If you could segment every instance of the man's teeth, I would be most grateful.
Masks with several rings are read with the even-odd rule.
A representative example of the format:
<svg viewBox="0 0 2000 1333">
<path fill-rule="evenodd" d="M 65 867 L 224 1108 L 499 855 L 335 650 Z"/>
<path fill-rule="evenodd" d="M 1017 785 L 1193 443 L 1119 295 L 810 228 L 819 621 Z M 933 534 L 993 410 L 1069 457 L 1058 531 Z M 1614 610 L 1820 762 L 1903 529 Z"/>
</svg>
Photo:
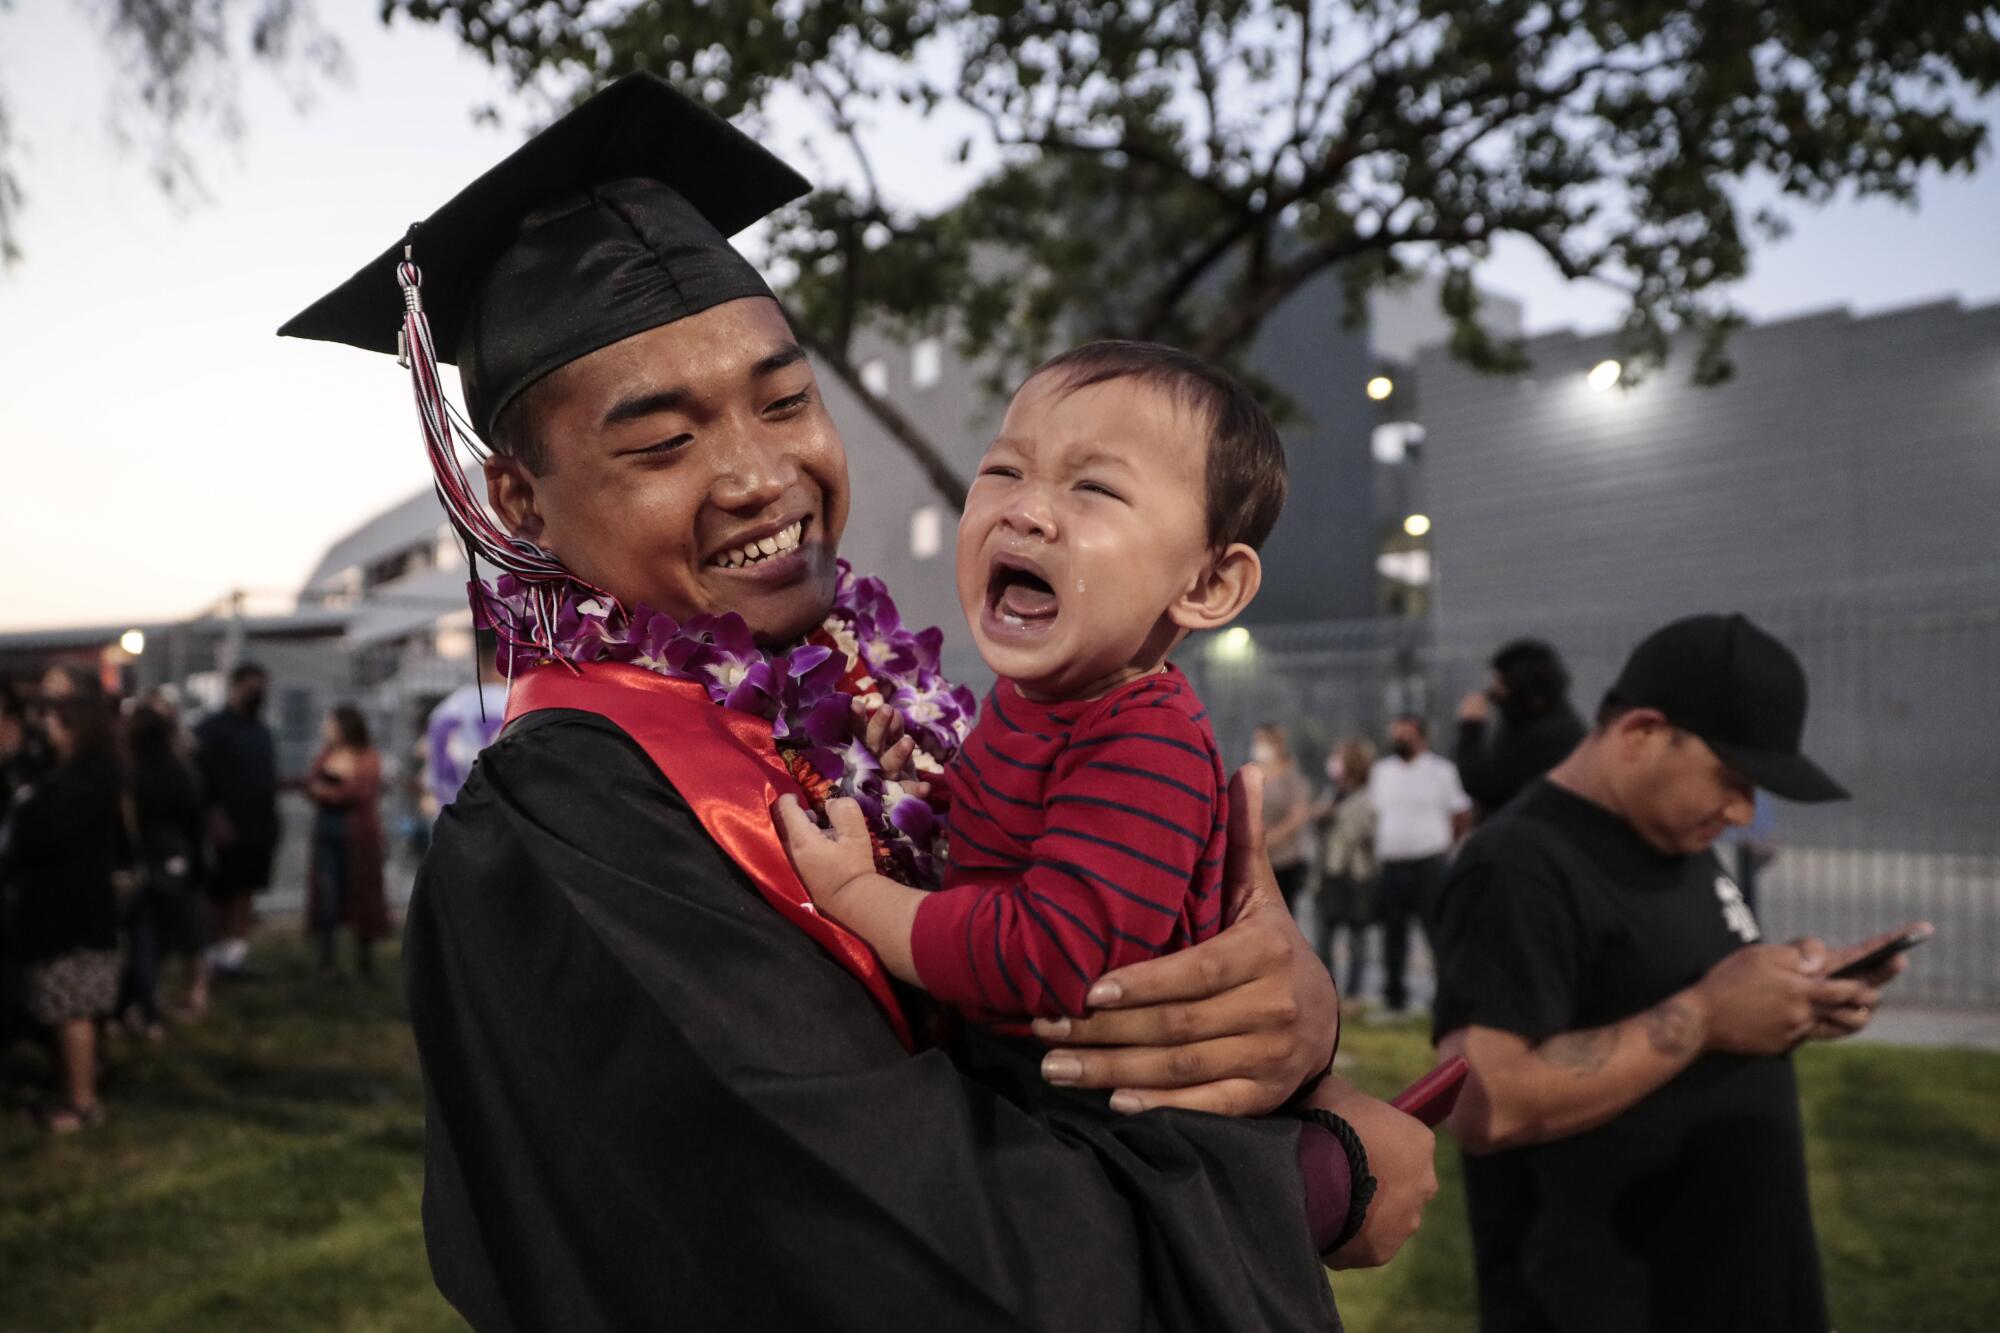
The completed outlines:
<svg viewBox="0 0 2000 1333">
<path fill-rule="evenodd" d="M 799 546 L 802 536 L 804 520 L 799 520 L 776 534 L 753 541 L 713 557 L 711 563 L 724 567 L 736 568 L 758 563 L 773 556 L 784 554 Z"/>
</svg>

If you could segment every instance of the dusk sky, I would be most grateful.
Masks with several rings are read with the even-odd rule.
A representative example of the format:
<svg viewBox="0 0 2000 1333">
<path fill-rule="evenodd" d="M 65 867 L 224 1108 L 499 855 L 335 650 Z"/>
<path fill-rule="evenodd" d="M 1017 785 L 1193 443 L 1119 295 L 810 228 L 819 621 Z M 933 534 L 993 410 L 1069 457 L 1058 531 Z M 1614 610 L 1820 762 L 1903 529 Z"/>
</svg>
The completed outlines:
<svg viewBox="0 0 2000 1333">
<path fill-rule="evenodd" d="M 106 124 L 112 69 L 83 14 L 44 3 L 0 10 L 0 69 L 27 199 L 19 234 L 25 260 L 0 278 L 0 449 L 6 460 L 7 521 L 0 528 L 0 629 L 164 619 L 188 614 L 242 586 L 268 602 L 295 591 L 327 545 L 427 480 L 406 377 L 387 359 L 333 346 L 278 340 L 272 330 L 514 146 L 521 129 L 474 126 L 471 108 L 505 94 L 501 81 L 443 32 L 404 23 L 391 30 L 370 19 L 374 7 L 341 6 L 352 77 L 324 88 L 303 113 L 263 71 L 242 74 L 248 134 L 239 145 L 194 138 L 210 198 L 189 209 L 170 204 L 151 184 L 142 159 L 118 148 Z M 1793 238 L 1759 252 L 1737 301 L 1755 319 L 1845 304 L 1866 312 L 1951 295 L 1975 304 L 2000 298 L 2000 170 L 1990 163 L 1977 179 L 1929 183 L 1920 213 L 1877 202 L 1796 214 Z M 1605 327 L 1620 311 L 1613 295 L 1565 285 L 1524 248 L 1507 247 L 1485 272 L 1485 285 L 1524 300 L 1530 329 Z M 913 129 L 908 150 L 884 167 L 889 191 L 902 200 L 933 201 L 958 183 L 941 164 L 952 135 L 944 125 Z M 774 146 L 784 152 L 806 122 L 795 108 L 777 108 Z"/>
</svg>

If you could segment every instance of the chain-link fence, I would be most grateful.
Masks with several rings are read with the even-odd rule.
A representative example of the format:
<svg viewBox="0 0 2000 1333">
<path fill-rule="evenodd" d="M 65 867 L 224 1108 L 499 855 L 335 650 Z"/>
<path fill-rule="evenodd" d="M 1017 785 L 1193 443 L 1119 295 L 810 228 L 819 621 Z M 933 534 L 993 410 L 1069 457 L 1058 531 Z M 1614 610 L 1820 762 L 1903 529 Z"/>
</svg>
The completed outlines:
<svg viewBox="0 0 2000 1333">
<path fill-rule="evenodd" d="M 1841 943 L 1917 916 L 1936 922 L 1938 937 L 1914 957 L 1901 994 L 1934 1002 L 2000 1007 L 2000 712 L 1993 689 L 2000 676 L 2000 577 L 1967 577 L 1899 587 L 1876 587 L 1840 597 L 1740 608 L 1800 654 L 1812 687 L 1806 750 L 1854 793 L 1854 800 L 1825 806 L 1775 805 L 1772 834 L 1779 853 L 1758 879 L 1759 910 L 1769 937 L 1811 932 Z M 1263 628 L 1191 644 L 1178 657 L 1203 692 L 1219 740 L 1232 760 L 1247 758 L 1251 728 L 1266 721 L 1286 726 L 1306 772 L 1316 774 L 1327 751 L 1350 735 L 1381 739 L 1391 716 L 1409 710 L 1429 717 L 1438 750 L 1452 751 L 1456 702 L 1488 681 L 1487 661 L 1500 644 L 1526 634 L 1556 645 L 1571 669 L 1578 710 L 1588 717 L 1634 644 L 1669 618 L 1615 610 L 1584 613 L 1552 609 L 1505 623 L 1467 614 L 1423 622 L 1367 621 Z"/>
</svg>

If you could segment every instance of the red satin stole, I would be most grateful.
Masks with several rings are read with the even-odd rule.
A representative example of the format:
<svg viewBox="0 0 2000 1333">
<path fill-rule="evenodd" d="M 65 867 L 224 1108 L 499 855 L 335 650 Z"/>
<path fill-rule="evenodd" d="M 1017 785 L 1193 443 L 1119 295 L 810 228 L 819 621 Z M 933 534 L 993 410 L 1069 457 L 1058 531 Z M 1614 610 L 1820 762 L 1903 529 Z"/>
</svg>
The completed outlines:
<svg viewBox="0 0 2000 1333">
<path fill-rule="evenodd" d="M 772 806 L 784 793 L 806 799 L 780 757 L 768 721 L 711 703 L 703 686 L 625 664 L 589 663 L 576 674 L 561 666 L 536 667 L 514 678 L 505 720 L 547 709 L 570 709 L 604 716 L 638 744 L 690 806 L 706 832 L 752 880 L 762 895 L 784 918 L 808 934 L 867 989 L 906 1048 L 915 1049 L 909 1022 L 896 1000 L 887 975 L 873 949 L 846 928 L 818 913 L 794 869 L 776 832 Z"/>
</svg>

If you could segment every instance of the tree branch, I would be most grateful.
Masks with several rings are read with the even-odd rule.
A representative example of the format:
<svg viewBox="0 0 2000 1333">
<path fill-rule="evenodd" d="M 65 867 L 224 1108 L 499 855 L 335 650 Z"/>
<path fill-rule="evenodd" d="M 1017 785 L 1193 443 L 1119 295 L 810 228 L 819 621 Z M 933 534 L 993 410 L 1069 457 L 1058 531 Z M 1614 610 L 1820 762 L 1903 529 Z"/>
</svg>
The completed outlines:
<svg viewBox="0 0 2000 1333">
<path fill-rule="evenodd" d="M 1372 70 L 1378 60 L 1390 47 L 1408 37 L 1431 16 L 1420 5 L 1417 10 L 1372 46 L 1370 50 L 1330 76 L 1322 89 L 1312 113 L 1306 120 L 1304 134 L 1293 141 L 1295 147 L 1300 147 L 1318 132 L 1335 96 L 1350 79 L 1365 70 Z M 1376 79 L 1371 87 L 1379 87 L 1382 80 Z"/>
<path fill-rule="evenodd" d="M 1244 211 L 1227 229 L 1219 233 L 1180 266 L 1170 278 L 1142 305 L 1138 331 L 1143 335 L 1167 322 L 1175 308 L 1199 279 L 1232 248 L 1256 229 L 1263 217 L 1257 210 Z"/>
<path fill-rule="evenodd" d="M 1233 211 L 1245 208 L 1245 201 L 1207 174 L 1195 171 L 1183 157 L 1134 141 L 1130 135 L 1120 135 L 1115 141 L 1094 145 L 1068 137 L 1051 126 L 1035 134 L 1010 130 L 1006 117 L 999 110 L 961 84 L 957 99 L 986 120 L 995 148 L 1034 148 L 1049 152 L 1099 157 L 1117 153 L 1179 177 L 1213 196 Z"/>
<path fill-rule="evenodd" d="M 868 195 L 868 213 L 879 216 L 886 212 L 878 180 L 868 153 L 860 137 L 858 123 L 849 110 L 849 100 L 858 92 L 853 72 L 840 68 L 845 85 L 845 92 L 836 92 L 812 65 L 805 65 L 801 71 L 806 81 L 826 103 L 832 128 L 848 143 L 863 176 Z M 843 364 L 849 355 L 862 297 L 861 269 L 866 252 L 863 220 L 850 217 L 841 228 L 840 249 L 843 256 L 840 289 L 840 309 L 835 321 L 834 346 Z M 838 69 L 838 62 L 829 54 L 829 61 Z"/>
<path fill-rule="evenodd" d="M 858 123 L 848 110 L 848 99 L 857 94 L 857 84 L 852 71 L 840 70 L 847 85 L 844 94 L 835 92 L 814 67 L 807 65 L 800 70 L 804 78 L 827 103 L 832 127 L 847 141 L 861 171 L 868 191 L 870 208 L 877 212 L 886 212 L 877 176 L 872 165 L 872 161 L 860 137 Z"/>
<path fill-rule="evenodd" d="M 853 366 L 844 349 L 836 350 L 781 302 L 781 308 L 804 348 L 827 367 L 851 391 L 884 428 L 906 449 L 939 495 L 959 511 L 963 511 L 968 486 L 937 447 L 896 405 L 873 392 L 862 380 L 857 368 Z"/>
<path fill-rule="evenodd" d="M 1292 105 L 1292 132 L 1287 142 L 1290 146 L 1301 143 L 1304 130 L 1304 113 L 1308 90 L 1312 77 L 1313 31 L 1312 10 L 1310 4 L 1299 11 L 1300 29 L 1298 78 Z M 1273 168 L 1282 155 L 1283 149 L 1273 156 Z"/>
<path fill-rule="evenodd" d="M 1106 144 L 1091 144 L 1071 139 L 1050 130 L 1037 135 L 1008 135 L 998 130 L 996 121 L 995 146 L 1000 147 L 1032 147 L 1051 152 L 1080 156 L 1105 156 L 1116 152 L 1134 161 L 1143 162 L 1180 177 L 1213 196 L 1233 211 L 1245 208 L 1244 199 L 1204 173 L 1193 171 L 1183 159 L 1124 137 Z"/>
<path fill-rule="evenodd" d="M 1499 227 L 1429 227 L 1413 232 L 1393 233 L 1384 228 L 1368 236 L 1347 236 L 1309 249 L 1273 270 L 1269 278 L 1217 321 L 1194 347 L 1194 354 L 1208 360 L 1221 358 L 1254 333 L 1268 317 L 1305 282 L 1341 262 L 1362 254 L 1391 249 L 1400 245 L 1418 243 L 1474 244 L 1489 238 Z"/>
<path fill-rule="evenodd" d="M 1218 77 L 1203 46 L 1207 30 L 1207 14 L 1204 6 L 1197 4 L 1189 46 L 1198 85 L 1206 110 L 1208 122 L 1208 173 L 1215 173 L 1224 158 L 1222 118 L 1219 102 Z"/>
</svg>

